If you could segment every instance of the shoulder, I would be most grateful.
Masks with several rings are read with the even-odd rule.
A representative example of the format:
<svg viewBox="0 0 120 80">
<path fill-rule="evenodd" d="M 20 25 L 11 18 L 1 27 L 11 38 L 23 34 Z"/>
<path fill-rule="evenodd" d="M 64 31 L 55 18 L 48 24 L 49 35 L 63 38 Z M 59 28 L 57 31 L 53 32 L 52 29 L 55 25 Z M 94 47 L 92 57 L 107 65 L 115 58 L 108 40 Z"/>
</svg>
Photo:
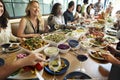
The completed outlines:
<svg viewBox="0 0 120 80">
<path fill-rule="evenodd" d="M 63 15 L 67 15 L 68 13 L 68 11 L 66 10 Z"/>
<path fill-rule="evenodd" d="M 51 21 L 54 17 L 55 16 L 51 14 L 48 18 L 48 21 Z"/>
<path fill-rule="evenodd" d="M 22 22 L 26 23 L 28 21 L 27 17 L 22 17 L 20 22 Z"/>
</svg>

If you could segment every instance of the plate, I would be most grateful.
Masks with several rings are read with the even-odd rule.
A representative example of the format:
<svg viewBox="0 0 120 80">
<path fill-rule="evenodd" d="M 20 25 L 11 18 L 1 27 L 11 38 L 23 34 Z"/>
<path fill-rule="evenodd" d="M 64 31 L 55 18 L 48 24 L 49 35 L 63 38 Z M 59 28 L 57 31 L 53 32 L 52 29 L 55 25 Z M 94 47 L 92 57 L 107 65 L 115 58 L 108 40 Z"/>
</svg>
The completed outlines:
<svg viewBox="0 0 120 80">
<path fill-rule="evenodd" d="M 64 79 L 65 80 L 69 80 L 67 79 L 74 80 L 87 79 L 91 79 L 91 77 L 86 74 L 81 72 L 75 71 L 76 72 L 72 72 L 66 75 Z"/>
<path fill-rule="evenodd" d="M 49 43 L 46 42 L 42 39 L 38 37 L 34 37 L 36 38 L 30 38 L 25 40 L 20 43 L 21 48 L 27 52 L 32 52 L 36 53 L 41 51 L 50 45 L 49 44 Z"/>
<path fill-rule="evenodd" d="M 58 45 L 63 43 L 67 40 L 64 34 L 60 33 L 62 34 L 56 34 L 58 33 L 54 34 L 50 34 L 46 36 L 43 36 L 42 38 L 45 42 L 49 43 L 49 44 L 57 47 Z"/>
<path fill-rule="evenodd" d="M 6 49 L 6 53 L 10 53 L 15 52 L 20 50 L 21 48 L 19 45 L 19 43 L 10 43 L 10 47 Z M 2 47 L 0 47 L 0 52 L 2 52 Z M 15 45 L 16 45 L 16 47 L 12 46 Z"/>
<path fill-rule="evenodd" d="M 8 79 L 9 80 L 17 80 L 15 79 L 20 80 L 25 80 L 23 79 L 28 80 L 39 80 L 35 74 L 33 74 L 29 71 L 27 72 L 23 72 L 25 73 L 20 72 L 17 74 L 13 76 L 9 76 Z M 41 75 L 42 75 L 43 71 L 42 69 L 39 73 Z"/>
<path fill-rule="evenodd" d="M 88 51 L 90 56 L 95 59 L 98 60 L 104 60 L 105 62 L 105 59 L 101 56 L 102 52 L 104 53 L 108 53 L 108 52 L 104 50 L 94 51 L 91 50 L 90 52 L 90 50 Z M 98 53 L 101 52 L 100 54 Z"/>
<path fill-rule="evenodd" d="M 107 35 L 103 38 L 110 43 L 118 43 L 120 41 L 115 37 L 111 36 L 107 36 Z"/>
<path fill-rule="evenodd" d="M 105 33 L 112 36 L 116 36 L 117 32 L 115 31 L 108 31 Z"/>
<path fill-rule="evenodd" d="M 42 47 L 31 51 L 25 48 L 20 46 L 23 50 L 27 52 L 31 52 L 35 53 L 40 52 L 49 46 L 49 44 L 48 44 L 46 45 L 45 45 Z"/>
<path fill-rule="evenodd" d="M 108 44 L 108 42 L 106 41 L 100 42 L 102 41 L 96 41 L 95 39 L 91 39 L 90 42 L 90 44 L 96 47 L 103 48 L 107 46 Z"/>
<path fill-rule="evenodd" d="M 63 58 L 61 58 L 64 62 L 66 65 L 67 66 L 58 72 L 53 73 L 55 72 L 53 71 L 47 66 L 44 68 L 45 71 L 50 74 L 52 75 L 56 74 L 54 75 L 59 75 L 63 74 L 68 70 L 69 66 L 69 61 L 67 59 Z"/>
</svg>

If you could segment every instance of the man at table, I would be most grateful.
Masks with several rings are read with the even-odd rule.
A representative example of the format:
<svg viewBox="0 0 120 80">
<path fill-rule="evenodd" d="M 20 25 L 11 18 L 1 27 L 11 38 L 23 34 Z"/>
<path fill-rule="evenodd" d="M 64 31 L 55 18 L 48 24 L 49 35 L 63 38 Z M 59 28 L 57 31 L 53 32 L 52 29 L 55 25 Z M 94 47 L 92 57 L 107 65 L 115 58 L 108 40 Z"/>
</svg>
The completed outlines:
<svg viewBox="0 0 120 80">
<path fill-rule="evenodd" d="M 63 15 L 65 20 L 65 24 L 74 24 L 75 23 L 77 19 L 74 18 L 73 12 L 75 5 L 74 1 L 71 1 L 68 5 L 68 9 L 65 11 Z"/>
<path fill-rule="evenodd" d="M 98 15 L 99 12 L 102 11 L 103 7 L 103 3 L 102 5 L 101 0 L 98 0 L 98 2 L 94 4 L 95 14 L 96 15 Z"/>
<path fill-rule="evenodd" d="M 0 80 L 4 80 L 11 74 L 17 70 L 25 66 L 28 66 L 35 65 L 39 62 L 45 61 L 45 59 L 44 59 L 42 54 L 31 54 L 26 57 L 21 59 L 19 59 L 17 60 L 12 63 L 8 64 L 4 64 L 0 66 Z M 5 63 L 5 62 L 4 61 L 4 63 Z"/>
</svg>

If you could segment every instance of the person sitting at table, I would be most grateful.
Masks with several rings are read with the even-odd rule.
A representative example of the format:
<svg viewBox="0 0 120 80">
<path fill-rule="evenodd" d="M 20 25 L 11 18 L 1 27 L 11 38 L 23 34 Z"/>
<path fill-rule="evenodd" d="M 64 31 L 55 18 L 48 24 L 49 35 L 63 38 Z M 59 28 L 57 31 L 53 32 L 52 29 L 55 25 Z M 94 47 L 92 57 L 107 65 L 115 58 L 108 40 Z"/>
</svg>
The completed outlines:
<svg viewBox="0 0 120 80">
<path fill-rule="evenodd" d="M 101 12 L 103 8 L 103 3 L 102 5 L 101 0 L 97 0 L 99 1 L 95 3 L 94 6 L 95 11 L 95 15 L 96 15 L 100 14 L 98 13 Z"/>
<path fill-rule="evenodd" d="M 106 12 L 105 12 L 107 17 L 111 16 L 112 15 L 113 5 L 112 7 L 112 2 L 109 2 L 109 4 L 107 8 L 106 7 Z"/>
<path fill-rule="evenodd" d="M 58 29 L 62 29 L 65 28 L 63 29 L 68 28 L 74 29 L 74 27 L 70 26 L 72 27 L 68 27 L 65 25 L 65 21 L 62 13 L 62 7 L 60 3 L 55 3 L 57 4 L 54 4 L 52 9 L 51 14 L 48 18 L 48 24 L 51 28 L 49 29 L 52 31 Z M 56 26 L 57 26 L 57 27 L 56 28 Z"/>
<path fill-rule="evenodd" d="M 65 25 L 65 22 L 62 11 L 62 5 L 59 3 L 55 3 L 52 8 L 50 16 L 49 15 L 47 22 L 48 20 L 48 24 L 51 28 L 52 27 L 56 25 Z"/>
<path fill-rule="evenodd" d="M 6 63 L 0 66 L 0 80 L 6 80 L 7 77 L 17 70 L 23 67 L 27 66 L 31 66 L 35 65 L 39 62 L 41 62 L 45 61 L 44 56 L 41 54 L 31 54 L 26 57 L 21 59 L 19 59 L 11 63 L 6 64 Z M 42 65 L 41 64 L 41 66 L 42 66 Z"/>
<path fill-rule="evenodd" d="M 70 3 L 69 1 L 68 8 L 64 13 L 63 16 L 64 14 L 65 24 L 75 24 L 78 18 L 75 19 L 73 13 L 74 8 L 75 4 L 74 1 L 71 1 Z"/>
<path fill-rule="evenodd" d="M 86 18 L 87 16 L 86 12 L 88 1 L 89 0 L 83 0 L 83 4 L 84 3 L 81 8 L 82 8 L 82 12 L 81 10 L 82 16 Z"/>
<path fill-rule="evenodd" d="M 102 72 L 104 72 L 104 74 L 105 74 L 110 76 L 108 76 L 108 80 L 120 80 L 120 76 L 119 75 L 120 74 L 120 51 L 119 50 L 116 50 L 113 47 L 110 46 L 107 47 L 108 51 L 110 51 L 110 53 L 107 54 L 102 54 L 103 57 L 105 58 L 105 60 L 109 61 L 110 63 L 112 63 L 112 66 L 110 72 L 107 71 L 106 69 L 104 69 L 104 67 L 101 66 L 99 66 L 100 72 L 102 73 Z M 111 54 L 110 54 L 111 53 Z"/>
<path fill-rule="evenodd" d="M 16 41 L 20 38 L 15 37 L 12 33 L 11 30 L 11 26 L 9 22 L 8 21 L 9 14 L 7 12 L 4 4 L 2 0 L 0 0 L 0 44 L 7 43 L 11 40 L 14 41 Z"/>
<path fill-rule="evenodd" d="M 74 18 L 77 18 L 75 19 L 80 18 L 82 17 L 81 12 L 82 8 L 81 10 L 81 5 L 79 3 L 76 8 L 76 12 L 74 16 Z"/>
<path fill-rule="evenodd" d="M 44 24 L 44 20 L 42 19 L 42 15 L 40 13 L 39 2 L 35 0 L 34 1 L 30 1 L 27 6 L 26 11 L 26 16 L 21 19 L 19 26 L 17 35 L 20 37 L 27 38 L 33 37 L 37 37 L 40 36 L 40 33 L 47 32 L 49 29 L 49 27 Z"/>
<path fill-rule="evenodd" d="M 87 16 L 87 18 L 93 18 L 94 17 L 94 13 L 93 4 L 91 2 L 90 6 L 89 4 L 86 10 Z"/>
<path fill-rule="evenodd" d="M 117 33 L 120 33 L 120 11 L 119 9 L 116 13 L 116 22 L 114 24 L 115 29 L 119 32 Z"/>
</svg>

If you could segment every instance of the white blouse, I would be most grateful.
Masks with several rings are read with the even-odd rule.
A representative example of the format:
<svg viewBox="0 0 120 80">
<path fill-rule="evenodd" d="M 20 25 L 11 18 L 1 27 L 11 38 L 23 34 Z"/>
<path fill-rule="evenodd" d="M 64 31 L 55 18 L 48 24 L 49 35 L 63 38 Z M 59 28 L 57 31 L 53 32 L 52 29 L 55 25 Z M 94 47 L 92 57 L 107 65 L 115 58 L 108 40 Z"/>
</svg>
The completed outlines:
<svg viewBox="0 0 120 80">
<path fill-rule="evenodd" d="M 55 24 L 64 25 L 65 24 L 64 17 L 62 16 L 54 16 L 53 19 L 55 23 Z"/>
<path fill-rule="evenodd" d="M 9 40 L 16 41 L 17 37 L 16 37 L 12 34 L 11 29 L 10 23 L 8 23 L 8 27 L 5 29 L 1 29 L 0 34 L 0 44 L 7 43 L 9 43 Z"/>
</svg>

